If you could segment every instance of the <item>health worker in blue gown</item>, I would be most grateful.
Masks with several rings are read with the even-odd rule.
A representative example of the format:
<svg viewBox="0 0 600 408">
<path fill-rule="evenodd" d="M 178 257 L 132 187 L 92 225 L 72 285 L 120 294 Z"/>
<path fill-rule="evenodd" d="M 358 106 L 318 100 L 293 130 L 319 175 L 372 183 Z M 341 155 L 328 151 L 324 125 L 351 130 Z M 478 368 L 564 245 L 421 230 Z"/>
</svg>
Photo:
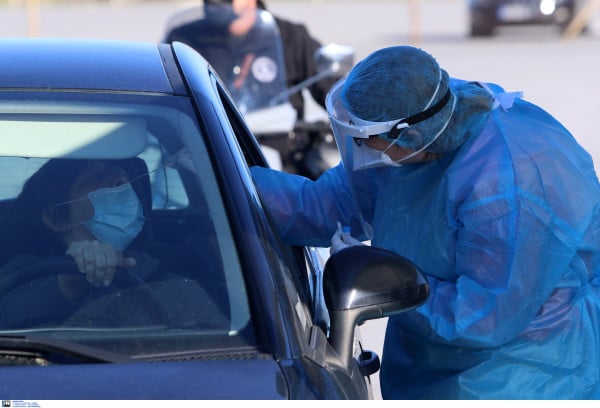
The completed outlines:
<svg viewBox="0 0 600 408">
<path fill-rule="evenodd" d="M 335 233 L 339 225 L 350 227 L 353 237 L 404 256 L 419 266 L 430 284 L 430 296 L 422 307 L 389 318 L 383 351 L 380 378 L 383 399 L 600 399 L 600 188 L 591 157 L 555 118 L 517 93 L 507 92 L 497 85 L 450 78 L 430 54 L 408 45 L 378 49 L 358 64 L 328 93 L 327 108 L 343 162 L 313 182 L 301 177 L 258 167 L 252 169 L 257 186 L 285 239 L 292 244 L 327 246 L 355 242 L 346 234 Z"/>
</svg>

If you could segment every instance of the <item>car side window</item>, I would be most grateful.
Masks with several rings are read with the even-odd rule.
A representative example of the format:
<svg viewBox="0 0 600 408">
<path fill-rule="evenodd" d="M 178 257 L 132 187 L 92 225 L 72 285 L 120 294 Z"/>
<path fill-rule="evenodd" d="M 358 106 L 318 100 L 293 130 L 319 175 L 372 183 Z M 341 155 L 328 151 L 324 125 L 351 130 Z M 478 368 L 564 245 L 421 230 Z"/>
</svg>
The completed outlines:
<svg viewBox="0 0 600 408">
<path fill-rule="evenodd" d="M 315 320 L 319 320 L 318 314 L 322 311 L 316 305 L 321 297 L 316 293 L 314 284 L 315 274 L 313 260 L 307 257 L 307 252 L 301 247 L 293 247 L 286 244 L 282 241 L 273 224 L 269 225 L 277 239 L 273 240 L 278 243 L 277 253 L 281 251 L 280 257 L 286 260 L 283 262 L 291 267 L 284 270 L 290 274 L 282 274 L 283 287 L 294 303 L 293 307 L 305 329 L 309 328 Z M 260 147 L 253 136 L 243 124 L 238 112 L 234 107 L 234 104 L 217 82 L 219 87 L 222 101 L 226 114 L 244 154 L 248 166 L 258 165 L 267 166 L 266 162 L 260 151 Z"/>
<path fill-rule="evenodd" d="M 121 95 L 120 103 L 108 102 L 100 95 L 92 94 L 94 102 L 82 103 L 68 93 L 60 103 L 53 99 L 62 95 L 53 92 L 47 100 L 9 105 L 0 103 L 0 126 L 6 134 L 17 122 L 22 145 L 0 145 L 0 226 L 0 332 L 54 333 L 63 339 L 121 354 L 140 357 L 178 352 L 206 352 L 227 353 L 233 348 L 255 353 L 256 341 L 241 263 L 218 179 L 210 155 L 210 139 L 203 138 L 190 100 L 183 97 L 155 97 L 144 95 Z M 116 265 L 109 284 L 92 285 L 76 262 L 90 252 L 107 261 L 117 251 L 129 263 Z"/>
</svg>

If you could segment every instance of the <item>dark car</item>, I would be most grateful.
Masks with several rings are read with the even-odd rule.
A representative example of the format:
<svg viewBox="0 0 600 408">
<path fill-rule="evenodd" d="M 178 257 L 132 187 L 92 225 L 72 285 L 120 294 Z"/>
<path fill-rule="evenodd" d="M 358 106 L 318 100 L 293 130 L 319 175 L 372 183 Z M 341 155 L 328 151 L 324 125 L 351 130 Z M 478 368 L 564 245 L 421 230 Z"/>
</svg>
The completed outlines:
<svg viewBox="0 0 600 408">
<path fill-rule="evenodd" d="M 563 30 L 569 25 L 583 5 L 583 0 L 469 0 L 469 19 L 471 36 L 490 36 L 494 34 L 497 27 L 507 25 L 529 25 L 534 24 L 555 25 Z"/>
<path fill-rule="evenodd" d="M 362 348 L 358 327 L 362 322 L 411 309 L 425 302 L 429 286 L 415 265 L 389 252 L 366 246 L 349 247 L 328 258 L 315 248 L 290 246 L 282 242 L 262 204 L 249 173 L 249 166 L 267 165 L 258 144 L 219 78 L 199 54 L 185 45 L 91 40 L 1 39 L 0 44 L 0 169 L 0 387 L 3 400 L 126 399 L 361 399 L 372 397 L 369 377 L 379 369 L 379 356 Z M 64 248 L 72 249 L 76 230 L 92 233 L 96 239 L 74 242 L 136 260 L 118 268 L 109 284 L 89 284 L 95 280 Z M 108 230 L 112 236 L 133 238 L 121 247 L 99 233 Z M 111 262 L 94 251 L 94 274 Z M 58 193 L 56 188 L 72 178 L 77 182 Z M 120 183 L 106 187 L 100 181 L 122 178 Z M 91 192 L 77 197 L 83 185 Z M 90 219 L 75 219 L 90 210 Z M 80 164 L 87 172 L 70 170 Z M 131 219 L 130 208 L 141 208 Z"/>
</svg>

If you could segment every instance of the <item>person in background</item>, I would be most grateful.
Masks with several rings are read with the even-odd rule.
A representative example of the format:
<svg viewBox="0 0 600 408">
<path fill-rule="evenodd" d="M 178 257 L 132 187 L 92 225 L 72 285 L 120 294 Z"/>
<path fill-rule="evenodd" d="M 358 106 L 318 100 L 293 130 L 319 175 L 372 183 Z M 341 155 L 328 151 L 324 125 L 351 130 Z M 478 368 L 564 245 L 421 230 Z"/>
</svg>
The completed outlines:
<svg viewBox="0 0 600 408">
<path fill-rule="evenodd" d="M 281 37 L 288 89 L 317 74 L 317 69 L 314 59 L 315 52 L 323 45 L 310 34 L 305 25 L 274 16 Z M 233 36 L 240 36 L 246 34 L 253 26 L 257 9 L 268 10 L 263 0 L 205 0 L 204 4 L 209 6 L 228 5 L 232 8 L 219 10 L 220 16 L 211 16 L 214 26 L 213 32 L 218 35 L 220 27 L 226 27 Z M 198 22 L 194 21 L 174 28 L 165 35 L 165 42 L 170 43 L 178 40 L 198 50 L 197 27 Z M 328 92 L 337 79 L 329 76 L 307 87 L 311 95 L 316 102 L 325 108 L 325 99 Z M 296 111 L 300 120 L 304 118 L 304 109 L 305 103 L 302 93 L 298 92 L 290 96 L 290 102 Z M 221 65 L 226 57 L 216 51 L 212 58 L 208 58 L 218 71 L 222 73 Z"/>
<path fill-rule="evenodd" d="M 384 344 L 380 381 L 383 399 L 600 399 L 600 187 L 591 157 L 556 119 L 539 107 L 523 99 L 521 93 L 506 92 L 498 85 L 451 78 L 430 54 L 416 47 L 396 46 L 377 50 L 360 62 L 328 93 L 327 108 L 342 159 L 339 165 L 327 171 L 316 181 L 262 167 L 251 168 L 257 188 L 284 239 L 291 244 L 330 247 L 334 252 L 370 239 L 371 245 L 392 251 L 414 262 L 429 280 L 430 296 L 420 308 L 389 317 Z"/>
</svg>

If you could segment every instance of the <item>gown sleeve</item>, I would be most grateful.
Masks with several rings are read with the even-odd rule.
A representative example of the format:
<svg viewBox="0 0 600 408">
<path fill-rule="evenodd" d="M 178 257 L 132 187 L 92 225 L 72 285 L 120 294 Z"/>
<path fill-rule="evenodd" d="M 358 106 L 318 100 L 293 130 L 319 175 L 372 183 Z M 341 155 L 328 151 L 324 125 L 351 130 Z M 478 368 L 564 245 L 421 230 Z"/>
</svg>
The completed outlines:
<svg viewBox="0 0 600 408">
<path fill-rule="evenodd" d="M 323 247 L 329 247 L 331 237 L 336 230 L 338 222 L 351 227 L 352 235 L 360 239 L 365 239 L 358 213 L 355 209 L 343 166 L 341 164 L 328 170 L 316 182 L 301 176 L 261 167 L 252 167 L 251 171 L 255 184 L 264 203 L 275 222 L 284 240 L 290 244 Z"/>
</svg>

